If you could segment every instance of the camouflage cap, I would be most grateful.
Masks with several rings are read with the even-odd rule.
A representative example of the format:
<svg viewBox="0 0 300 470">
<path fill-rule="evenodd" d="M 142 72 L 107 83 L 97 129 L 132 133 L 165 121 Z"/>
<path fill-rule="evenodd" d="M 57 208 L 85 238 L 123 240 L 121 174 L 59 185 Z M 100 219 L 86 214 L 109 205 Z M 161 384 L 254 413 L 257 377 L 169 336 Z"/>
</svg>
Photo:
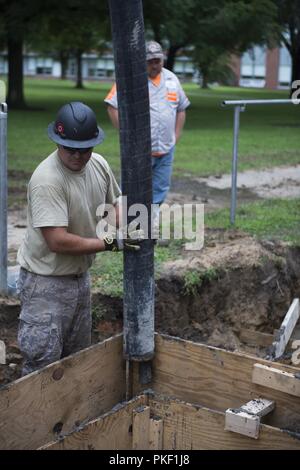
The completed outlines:
<svg viewBox="0 0 300 470">
<path fill-rule="evenodd" d="M 164 56 L 162 48 L 160 44 L 154 41 L 150 41 L 146 43 L 146 60 L 157 59 L 157 58 L 162 59 L 164 58 Z"/>
</svg>

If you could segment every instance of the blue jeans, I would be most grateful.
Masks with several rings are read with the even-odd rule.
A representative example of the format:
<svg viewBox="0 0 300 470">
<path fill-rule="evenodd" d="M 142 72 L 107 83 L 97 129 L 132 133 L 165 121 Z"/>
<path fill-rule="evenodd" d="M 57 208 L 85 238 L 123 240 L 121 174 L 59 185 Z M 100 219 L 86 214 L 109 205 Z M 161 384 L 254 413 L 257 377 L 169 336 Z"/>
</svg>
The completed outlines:
<svg viewBox="0 0 300 470">
<path fill-rule="evenodd" d="M 158 157 L 152 157 L 152 175 L 153 197 L 153 204 L 159 204 L 163 203 L 166 197 L 170 187 L 172 170 L 173 159 L 174 159 L 175 146 L 170 149 L 170 151 L 165 155 Z"/>
</svg>

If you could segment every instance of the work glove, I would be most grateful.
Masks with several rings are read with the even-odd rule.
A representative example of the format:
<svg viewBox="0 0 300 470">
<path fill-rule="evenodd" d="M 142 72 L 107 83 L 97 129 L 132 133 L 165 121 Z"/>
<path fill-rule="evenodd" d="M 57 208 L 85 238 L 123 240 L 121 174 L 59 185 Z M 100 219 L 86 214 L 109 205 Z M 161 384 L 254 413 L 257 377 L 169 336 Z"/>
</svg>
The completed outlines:
<svg viewBox="0 0 300 470">
<path fill-rule="evenodd" d="M 144 230 L 141 229 L 137 230 L 133 230 L 129 231 L 126 238 L 125 238 L 120 228 L 113 233 L 108 234 L 102 238 L 105 244 L 105 251 L 121 251 L 123 250 L 136 251 L 140 250 L 140 243 L 145 239 L 145 235 Z"/>
</svg>

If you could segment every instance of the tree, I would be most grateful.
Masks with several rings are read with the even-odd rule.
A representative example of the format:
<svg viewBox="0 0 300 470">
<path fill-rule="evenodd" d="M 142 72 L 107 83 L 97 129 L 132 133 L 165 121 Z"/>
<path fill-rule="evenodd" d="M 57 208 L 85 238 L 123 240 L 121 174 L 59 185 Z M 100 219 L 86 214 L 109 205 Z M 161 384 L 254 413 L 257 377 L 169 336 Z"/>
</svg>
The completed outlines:
<svg viewBox="0 0 300 470">
<path fill-rule="evenodd" d="M 193 16 L 197 0 L 169 0 L 167 2 L 163 2 L 160 0 L 143 0 L 144 9 L 145 25 L 147 29 L 152 31 L 156 41 L 160 43 L 166 41 L 168 47 L 168 51 L 166 64 L 166 68 L 172 70 L 174 66 L 176 54 L 181 48 L 193 43 L 193 35 L 190 30 L 190 25 L 193 20 Z"/>
<path fill-rule="evenodd" d="M 201 72 L 203 79 L 203 87 L 206 87 L 208 82 L 212 78 L 212 71 L 216 71 L 220 72 L 220 67 L 222 63 L 226 66 L 226 56 L 230 60 L 230 54 L 240 54 L 256 44 L 265 44 L 270 41 L 274 28 L 274 23 L 276 16 L 276 10 L 270 0 L 211 0 L 208 2 L 198 1 L 198 11 L 201 3 L 201 12 L 198 19 L 194 20 L 190 27 L 193 32 L 194 46 L 193 57 Z"/>
<path fill-rule="evenodd" d="M 4 44 L 7 46 L 8 56 L 8 94 L 7 101 L 10 108 L 26 108 L 23 89 L 23 53 L 24 39 L 29 30 L 33 31 L 36 26 L 40 13 L 45 6 L 41 0 L 22 0 L 22 2 L 15 0 L 0 0 L 1 18 L 1 28 L 4 40 Z"/>
<path fill-rule="evenodd" d="M 76 88 L 83 88 L 82 71 L 82 54 L 92 49 L 99 49 L 102 38 L 106 35 L 109 22 L 109 16 L 107 3 L 96 0 L 87 0 L 83 3 L 82 0 L 65 0 L 60 8 L 60 13 L 58 16 L 55 10 L 45 18 L 45 27 L 43 33 L 38 42 L 41 46 L 45 48 L 45 38 L 47 38 L 47 48 L 56 54 L 60 59 L 62 67 L 62 76 L 65 76 L 65 72 L 68 59 L 71 56 L 75 57 L 77 65 L 76 84 Z"/>
<path fill-rule="evenodd" d="M 0 31 L 2 35 L 2 42 L 8 49 L 8 95 L 7 100 L 10 107 L 15 109 L 26 108 L 23 87 L 23 51 L 25 43 L 37 45 L 41 39 L 45 44 L 50 36 L 47 37 L 49 29 L 43 27 L 47 24 L 51 25 L 52 37 L 56 36 L 57 44 L 61 38 L 63 46 L 60 51 L 63 60 L 65 60 L 70 48 L 77 58 L 78 66 L 78 73 L 77 86 L 82 87 L 81 64 L 82 53 L 94 45 L 101 34 L 101 25 L 104 18 L 108 17 L 106 3 L 99 0 L 66 0 L 62 2 L 58 0 L 50 0 L 46 2 L 41 0 L 0 0 L 1 15 L 0 20 Z"/>
<path fill-rule="evenodd" d="M 277 21 L 280 28 L 278 34 L 280 42 L 285 45 L 290 54 L 292 62 L 292 82 L 296 80 L 300 80 L 300 0 L 275 0 L 274 3 L 277 8 Z"/>
<path fill-rule="evenodd" d="M 276 9 L 272 0 L 188 0 L 184 2 L 172 0 L 163 5 L 157 0 L 144 0 L 146 23 L 154 33 L 156 40 L 167 40 L 169 45 L 166 67 L 172 69 L 176 54 L 181 47 L 191 46 L 193 50 L 192 54 L 195 62 L 201 70 L 204 79 L 202 84 L 206 85 L 212 70 L 220 70 L 220 64 L 224 62 L 224 58 L 232 53 L 240 53 L 246 50 L 254 44 L 262 44 L 269 40 L 271 31 L 273 31 L 276 14 Z"/>
</svg>

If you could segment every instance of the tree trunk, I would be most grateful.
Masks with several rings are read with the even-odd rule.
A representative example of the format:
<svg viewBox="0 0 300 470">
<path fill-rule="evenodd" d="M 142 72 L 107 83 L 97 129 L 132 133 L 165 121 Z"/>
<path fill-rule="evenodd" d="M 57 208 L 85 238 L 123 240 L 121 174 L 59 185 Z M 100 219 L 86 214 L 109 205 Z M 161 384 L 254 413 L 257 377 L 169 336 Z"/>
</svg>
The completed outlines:
<svg viewBox="0 0 300 470">
<path fill-rule="evenodd" d="M 294 82 L 296 80 L 300 80 L 300 44 L 296 52 L 292 58 L 292 82 Z"/>
<path fill-rule="evenodd" d="M 292 62 L 292 85 L 297 80 L 300 80 L 300 32 L 299 30 L 297 34 L 295 31 L 295 35 L 291 35 L 293 39 L 292 38 L 289 50 L 291 56 Z M 292 86 L 291 85 L 291 89 L 290 93 L 292 96 L 293 90 Z M 291 30 L 292 32 L 292 27 Z"/>
<path fill-rule="evenodd" d="M 165 66 L 168 70 L 172 71 L 174 67 L 176 56 L 177 51 L 182 47 L 184 46 L 182 45 L 171 45 L 168 51 L 168 55 L 167 60 Z"/>
<path fill-rule="evenodd" d="M 83 84 L 82 75 L 82 52 L 81 50 L 77 50 L 76 55 L 77 68 L 76 87 L 78 89 L 82 89 L 84 88 Z"/>
<path fill-rule="evenodd" d="M 10 109 L 22 109 L 26 108 L 26 104 L 24 99 L 23 82 L 23 39 L 19 37 L 15 38 L 14 33 L 10 33 L 7 38 L 8 54 L 8 93 L 7 102 Z"/>
<path fill-rule="evenodd" d="M 297 46 L 293 51 L 292 56 L 292 69 L 291 84 L 292 86 L 295 81 L 299 81 L 300 79 L 300 44 L 298 48 Z M 293 89 L 291 85 L 290 93 L 290 97 L 291 97 L 295 90 L 295 88 Z"/>
<path fill-rule="evenodd" d="M 69 55 L 68 53 L 64 51 L 60 51 L 59 54 L 59 58 L 61 66 L 61 79 L 64 80 L 67 78 L 67 72 Z"/>
<path fill-rule="evenodd" d="M 201 70 L 202 80 L 202 84 L 201 88 L 204 89 L 208 89 L 208 76 L 207 72 L 202 69 Z"/>
<path fill-rule="evenodd" d="M 158 22 L 154 21 L 151 25 L 154 35 L 154 40 L 159 43 L 161 43 L 161 31 L 160 24 Z"/>
</svg>

